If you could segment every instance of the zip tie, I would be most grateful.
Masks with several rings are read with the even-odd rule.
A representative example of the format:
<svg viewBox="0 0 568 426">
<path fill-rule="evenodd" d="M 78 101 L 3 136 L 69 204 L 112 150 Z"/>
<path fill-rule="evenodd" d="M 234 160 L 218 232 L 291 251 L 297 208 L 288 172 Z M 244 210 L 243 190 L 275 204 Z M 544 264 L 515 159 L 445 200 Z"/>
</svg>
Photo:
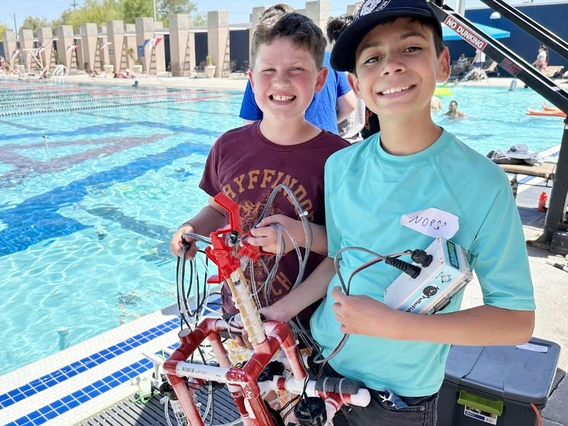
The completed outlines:
<svg viewBox="0 0 568 426">
<path fill-rule="evenodd" d="M 300 217 L 304 216 L 308 216 L 308 212 L 304 210 L 304 211 L 301 212 L 298 216 Z"/>
</svg>

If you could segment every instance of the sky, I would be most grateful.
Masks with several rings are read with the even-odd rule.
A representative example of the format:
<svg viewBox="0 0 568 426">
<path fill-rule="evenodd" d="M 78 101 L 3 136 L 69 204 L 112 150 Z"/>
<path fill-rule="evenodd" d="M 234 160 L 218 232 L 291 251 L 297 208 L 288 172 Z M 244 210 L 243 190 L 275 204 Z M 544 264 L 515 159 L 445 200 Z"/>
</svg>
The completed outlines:
<svg viewBox="0 0 568 426">
<path fill-rule="evenodd" d="M 0 0 L 0 21 L 12 28 L 14 26 L 13 15 L 15 14 L 18 27 L 28 15 L 43 17 L 51 20 L 59 17 L 64 10 L 71 7 L 73 0 Z M 197 6 L 199 12 L 206 12 L 210 10 L 227 10 L 229 14 L 230 23 L 234 24 L 248 22 L 250 13 L 254 7 L 265 5 L 269 6 L 279 2 L 283 2 L 288 4 L 295 8 L 301 9 L 305 7 L 306 0 L 255 0 L 251 1 L 243 0 L 193 0 Z M 331 12 L 332 16 L 339 15 L 346 12 L 347 5 L 356 3 L 356 0 L 331 0 Z M 75 3 L 82 4 L 83 0 L 75 0 Z M 451 0 L 448 4 L 452 4 L 456 0 Z"/>
<path fill-rule="evenodd" d="M 80 0 L 0 0 L 0 21 L 6 24 L 12 29 L 14 25 L 14 14 L 19 28 L 26 16 L 33 16 L 44 17 L 48 20 L 58 18 L 65 9 L 70 8 L 73 1 L 80 5 L 84 1 Z M 278 2 L 284 2 L 295 8 L 301 9 L 305 7 L 306 0 L 276 0 L 272 1 L 255 0 L 251 1 L 241 0 L 194 0 L 199 12 L 206 12 L 210 10 L 227 10 L 229 14 L 230 23 L 234 24 L 248 22 L 253 7 L 265 5 L 269 6 Z M 354 4 L 357 0 L 331 0 L 331 15 L 335 16 L 345 13 L 349 4 Z M 475 7 L 483 5 L 479 1 L 473 0 L 466 0 L 466 7 Z M 445 3 L 454 8 L 456 0 L 447 0 Z M 563 1 L 561 0 L 547 0 L 550 2 Z M 519 0 L 518 3 L 524 2 Z"/>
</svg>

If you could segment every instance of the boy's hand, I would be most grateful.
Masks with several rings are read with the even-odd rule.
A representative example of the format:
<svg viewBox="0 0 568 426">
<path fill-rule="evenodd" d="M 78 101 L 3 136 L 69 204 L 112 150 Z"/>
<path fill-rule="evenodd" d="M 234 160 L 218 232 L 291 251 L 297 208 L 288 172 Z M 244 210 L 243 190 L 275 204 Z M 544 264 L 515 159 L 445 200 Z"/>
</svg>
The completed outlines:
<svg viewBox="0 0 568 426">
<path fill-rule="evenodd" d="M 403 312 L 397 311 L 374 299 L 364 295 L 360 295 L 348 296 L 343 293 L 341 287 L 337 286 L 332 291 L 332 295 L 336 301 L 332 307 L 336 317 L 341 325 L 340 332 L 347 334 L 356 334 L 393 339 L 400 339 L 400 335 L 398 329 L 400 316 Z"/>
<path fill-rule="evenodd" d="M 288 322 L 291 318 L 287 318 L 285 312 L 277 308 L 274 304 L 270 306 L 259 309 L 259 313 L 263 315 L 265 320 L 270 321 Z"/>
<path fill-rule="evenodd" d="M 300 247 L 305 247 L 305 239 L 303 227 L 300 220 L 296 220 L 281 214 L 266 217 L 254 228 L 249 231 L 255 238 L 248 238 L 247 242 L 251 245 L 261 247 L 264 251 L 277 254 L 278 240 L 278 232 L 271 224 L 280 224 L 290 232 Z M 286 254 L 295 248 L 286 231 L 282 230 L 282 234 L 284 238 L 284 243 L 282 249 L 282 254 Z"/>
<path fill-rule="evenodd" d="M 183 245 L 183 241 L 190 242 L 192 243 L 191 247 L 186 253 L 186 259 L 192 259 L 197 252 L 197 248 L 194 240 L 182 237 L 182 234 L 189 233 L 195 233 L 195 230 L 192 225 L 186 225 L 179 228 L 174 235 L 170 243 L 170 250 L 173 255 L 177 257 L 181 256 Z"/>
</svg>

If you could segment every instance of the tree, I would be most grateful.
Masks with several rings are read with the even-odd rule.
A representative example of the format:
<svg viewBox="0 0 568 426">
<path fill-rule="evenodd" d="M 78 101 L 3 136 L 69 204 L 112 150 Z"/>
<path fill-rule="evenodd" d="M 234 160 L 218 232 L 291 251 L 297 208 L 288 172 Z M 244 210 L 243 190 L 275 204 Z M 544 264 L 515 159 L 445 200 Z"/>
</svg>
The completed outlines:
<svg viewBox="0 0 568 426">
<path fill-rule="evenodd" d="M 55 19 L 51 21 L 51 26 L 54 30 L 58 27 L 62 25 L 71 25 L 69 22 L 72 11 L 73 10 L 67 9 L 62 12 L 62 13 L 60 17 Z"/>
<path fill-rule="evenodd" d="M 64 11 L 61 16 L 52 22 L 52 26 L 67 25 L 71 25 L 75 28 L 79 28 L 82 23 L 94 23 L 101 25 L 110 20 L 122 20 L 126 23 L 134 23 L 136 18 L 141 17 L 153 17 L 153 0 L 85 0 L 82 6 L 76 10 L 69 9 Z M 206 18 L 205 14 L 198 14 L 195 2 L 187 0 L 156 0 L 157 19 L 161 20 L 167 25 L 169 14 L 174 13 L 188 14 L 194 21 L 195 25 L 202 25 L 206 24 Z"/>
<path fill-rule="evenodd" d="M 160 0 L 157 5 L 159 18 L 167 27 L 169 20 L 169 14 L 187 14 L 193 21 L 195 26 L 207 25 L 207 21 L 206 14 L 197 12 L 197 6 L 193 1 L 181 0 Z"/>
<path fill-rule="evenodd" d="M 202 25 L 206 20 L 203 14 L 197 14 L 197 6 L 193 1 L 183 0 L 156 0 L 156 19 L 162 21 L 166 27 L 169 21 L 169 14 L 188 14 L 195 22 L 196 18 L 200 23 L 195 25 Z M 123 14 L 123 19 L 125 23 L 134 23 L 137 17 L 153 17 L 153 0 L 121 0 L 121 7 Z"/>
<path fill-rule="evenodd" d="M 81 7 L 75 10 L 68 9 L 63 12 L 61 16 L 53 21 L 52 25 L 56 26 L 63 25 L 71 25 L 75 28 L 79 28 L 84 23 L 95 23 L 98 25 L 103 25 L 110 20 L 119 20 L 123 19 L 122 14 L 121 5 L 119 0 L 86 0 Z"/>
<path fill-rule="evenodd" d="M 2 22 L 0 22 L 0 41 L 4 39 L 3 38 L 4 32 L 8 30 L 9 29 L 8 25 Z"/>
<path fill-rule="evenodd" d="M 24 20 L 20 28 L 21 29 L 31 29 L 34 33 L 34 35 L 37 29 L 45 27 L 49 27 L 50 25 L 49 21 L 46 18 L 42 17 L 27 16 Z"/>
<path fill-rule="evenodd" d="M 153 17 L 153 4 L 152 0 L 121 0 L 121 6 L 124 23 L 135 23 L 135 19 L 139 17 Z"/>
<path fill-rule="evenodd" d="M 207 14 L 205 13 L 195 13 L 192 15 L 190 15 L 190 17 L 193 21 L 194 26 L 206 26 L 207 24 Z"/>
<path fill-rule="evenodd" d="M 157 6 L 162 15 L 177 14 L 191 14 L 197 12 L 197 7 L 195 3 L 191 1 L 183 0 L 160 0 L 157 4 Z"/>
</svg>

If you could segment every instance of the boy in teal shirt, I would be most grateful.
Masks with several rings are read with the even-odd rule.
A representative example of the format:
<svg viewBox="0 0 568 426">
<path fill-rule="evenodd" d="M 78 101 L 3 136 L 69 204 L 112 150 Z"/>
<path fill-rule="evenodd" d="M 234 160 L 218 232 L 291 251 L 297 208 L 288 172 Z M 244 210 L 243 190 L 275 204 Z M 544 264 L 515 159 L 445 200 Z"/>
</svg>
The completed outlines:
<svg viewBox="0 0 568 426">
<path fill-rule="evenodd" d="M 534 325 L 534 297 L 522 227 L 507 177 L 499 167 L 435 124 L 431 118 L 430 103 L 437 81 L 445 81 L 450 75 L 449 52 L 443 45 L 441 24 L 425 0 L 367 0 L 362 5 L 353 23 L 341 34 L 332 52 L 331 63 L 335 70 L 349 72 L 349 81 L 356 94 L 380 119 L 381 131 L 363 142 L 333 154 L 327 161 L 325 171 L 325 196 L 328 257 L 308 279 L 286 297 L 263 311 L 269 319 L 287 320 L 304 307 L 327 295 L 310 322 L 313 335 L 327 357 L 346 334 L 351 335 L 345 346 L 329 362 L 333 374 L 363 381 L 371 391 L 372 401 L 367 408 L 352 407 L 344 410 L 345 419 L 337 419 L 334 424 L 406 426 L 435 425 L 437 394 L 444 377 L 444 367 L 450 345 L 507 345 L 524 343 L 530 338 Z M 460 311 L 463 291 L 453 297 L 450 304 L 436 315 L 419 315 L 395 310 L 384 304 L 384 291 L 401 273 L 382 261 L 353 276 L 349 296 L 342 292 L 332 260 L 340 249 L 352 246 L 363 247 L 384 255 L 417 248 L 426 249 L 434 239 L 433 234 L 445 237 L 466 249 L 483 291 L 483 305 Z M 373 257 L 361 251 L 346 251 L 341 254 L 340 269 L 344 278 Z M 408 218 L 417 213 L 434 214 L 441 222 L 455 226 L 414 226 Z M 390 391 L 400 397 L 398 408 L 385 400 Z"/>
</svg>

